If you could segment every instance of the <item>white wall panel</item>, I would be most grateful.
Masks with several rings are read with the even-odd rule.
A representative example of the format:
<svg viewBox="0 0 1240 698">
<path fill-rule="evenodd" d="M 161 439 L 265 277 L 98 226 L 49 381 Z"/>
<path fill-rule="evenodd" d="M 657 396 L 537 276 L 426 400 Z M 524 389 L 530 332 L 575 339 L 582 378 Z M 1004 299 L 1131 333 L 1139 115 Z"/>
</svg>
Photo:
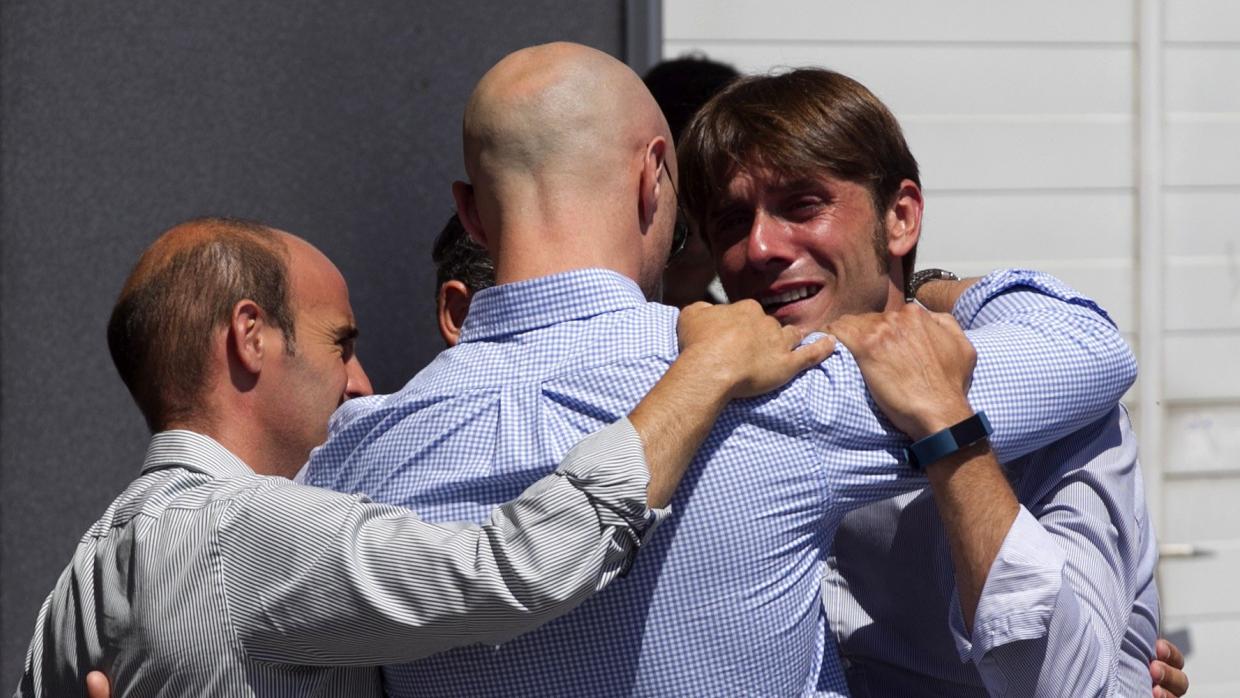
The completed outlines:
<svg viewBox="0 0 1240 698">
<path fill-rule="evenodd" d="M 1170 186 L 1214 186 L 1219 185 L 1240 186 L 1240 114 L 1224 114 L 1192 115 L 1169 115 L 1166 129 L 1165 160 L 1165 183 Z M 1235 77 L 1235 82 L 1240 86 L 1240 77 Z"/>
<path fill-rule="evenodd" d="M 1164 398 L 1170 401 L 1216 400 L 1228 401 L 1240 396 L 1240 373 L 1235 364 L 1240 355 L 1240 333 L 1226 332 L 1182 332 L 1168 334 L 1164 346 Z M 1175 445 L 1168 442 L 1168 451 Z"/>
<path fill-rule="evenodd" d="M 1171 256 L 1207 256 L 1211 255 L 1233 259 L 1240 254 L 1240 187 L 1231 189 L 1182 189 L 1169 191 L 1165 196 L 1165 252 Z"/>
<path fill-rule="evenodd" d="M 1225 541 L 1203 540 L 1194 540 L 1193 543 L 1211 551 L 1207 556 L 1191 558 L 1163 559 L 1161 565 L 1160 594 L 1165 607 L 1180 616 L 1195 616 L 1209 618 L 1225 615 L 1240 616 L 1240 594 L 1236 593 L 1235 584 L 1219 584 L 1220 580 L 1240 580 L 1240 550 Z"/>
<path fill-rule="evenodd" d="M 1240 42 L 1240 4 L 1234 0 L 1164 0 L 1165 40 L 1172 42 Z"/>
<path fill-rule="evenodd" d="M 1240 618 L 1232 615 L 1203 618 L 1187 618 L 1176 615 L 1169 615 L 1165 618 L 1164 627 L 1171 630 L 1188 629 L 1192 646 L 1187 665 L 1191 686 L 1188 695 L 1192 698 L 1235 698 L 1240 695 L 1240 635 Z M 1215 581 L 1226 584 L 1228 580 L 1224 578 Z M 1235 576 L 1229 579 L 1234 582 Z"/>
<path fill-rule="evenodd" d="M 1240 471 L 1232 477 L 1196 478 L 1189 480 L 1172 480 L 1167 483 L 1165 491 L 1166 510 L 1162 539 L 1167 541 L 1188 542 L 1227 538 L 1240 538 L 1240 484 Z M 1189 445 L 1172 441 L 1176 444 L 1174 451 L 1190 447 Z"/>
<path fill-rule="evenodd" d="M 695 51 L 734 65 L 743 73 L 766 73 L 773 67 L 823 66 L 851 76 L 873 90 L 899 117 L 908 114 L 1028 114 L 1059 113 L 1069 104 L 1073 113 L 1130 113 L 1134 98 L 1134 85 L 1131 74 L 1135 55 L 1133 47 L 1121 44 L 1091 47 L 1042 45 L 880 45 L 797 42 L 670 41 L 665 44 L 665 55 L 671 58 Z"/>
<path fill-rule="evenodd" d="M 1189 257 L 1176 257 L 1168 259 L 1165 267 L 1165 288 L 1164 321 L 1166 330 L 1240 330 L 1240 252 L 1234 252 L 1229 256 Z M 1240 374 L 1240 366 L 1234 371 Z"/>
<path fill-rule="evenodd" d="M 1240 412 L 1240 401 L 1230 404 L 1178 405 L 1168 410 L 1166 425 L 1168 443 L 1173 445 L 1166 457 L 1166 471 L 1185 478 L 1194 473 L 1233 473 L 1240 476 Z M 1226 507 L 1234 516 L 1240 516 L 1240 496 L 1236 496 Z M 1240 495 L 1235 489 L 1240 481 L 1230 480 L 1224 484 Z M 1196 487 L 1197 483 L 1182 483 L 1178 485 L 1184 488 Z M 1199 531 L 1199 537 L 1222 537 Z M 1200 512 L 1200 516 L 1214 516 L 1215 512 Z M 1240 539 L 1240 530 L 1234 536 Z M 1168 511 L 1169 519 L 1175 515 Z M 1215 480 L 1203 480 L 1212 484 Z"/>
<path fill-rule="evenodd" d="M 922 256 L 956 260 L 995 259 L 1040 259 L 1069 250 L 1076 259 L 1130 259 L 1134 253 L 1134 234 L 1135 200 L 1132 190 L 1025 191 L 1013 192 L 940 191 L 927 186 L 925 193 L 926 208 L 923 226 Z"/>
<path fill-rule="evenodd" d="M 664 5 L 664 37 L 669 41 L 726 37 L 747 40 L 778 38 L 784 40 L 954 42 L 1131 42 L 1135 40 L 1135 13 L 1132 0 L 1044 0 L 1034 3 L 1021 0 L 939 0 L 935 2 L 909 2 L 905 0 L 870 0 L 864 3 L 847 0 L 769 0 L 761 3 L 730 0 L 665 0 Z"/>
<path fill-rule="evenodd" d="M 1170 112 L 1240 112 L 1240 87 L 1236 86 L 1240 70 L 1240 46 L 1217 46 L 1181 45 L 1167 48 L 1165 55 L 1165 108 Z"/>
<path fill-rule="evenodd" d="M 996 190 L 1040 188 L 1131 188 L 1134 182 L 1133 123 L 1127 116 L 1086 118 L 1082 117 L 965 118 L 907 116 L 901 119 L 910 146 L 922 166 L 922 181 L 928 188 Z"/>
</svg>

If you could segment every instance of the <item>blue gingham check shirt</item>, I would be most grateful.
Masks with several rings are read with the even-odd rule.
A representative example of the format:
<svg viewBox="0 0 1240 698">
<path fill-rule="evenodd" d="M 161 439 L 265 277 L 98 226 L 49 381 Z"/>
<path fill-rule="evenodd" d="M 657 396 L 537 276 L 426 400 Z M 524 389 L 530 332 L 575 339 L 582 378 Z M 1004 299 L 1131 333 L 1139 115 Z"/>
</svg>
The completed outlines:
<svg viewBox="0 0 1240 698">
<path fill-rule="evenodd" d="M 855 507 L 925 485 L 898 458 L 907 440 L 879 416 L 851 354 L 842 345 L 831 358 L 773 394 L 734 403 L 720 416 L 673 499 L 673 515 L 647 542 L 628 577 L 581 606 L 573 614 L 501 646 L 475 646 L 385 670 L 386 687 L 393 695 L 793 695 L 813 693 L 821 684 L 846 691 L 834 644 L 829 640 L 820 596 L 825 558 L 842 515 Z M 646 302 L 636 283 L 611 271 L 590 269 L 493 287 L 476 295 L 458 346 L 443 353 L 396 394 L 349 401 L 333 418 L 332 435 L 307 466 L 306 482 L 413 508 L 431 520 L 476 520 L 547 472 L 581 436 L 628 413 L 677 356 L 676 309 Z M 1095 305 L 1045 274 L 1006 270 L 990 275 L 965 294 L 956 315 L 966 328 L 984 307 L 996 319 L 969 332 L 979 356 L 969 400 L 988 414 L 996 430 L 990 442 L 1002 461 L 1039 448 L 1107 412 L 1131 382 L 1132 356 L 1111 323 Z"/>
</svg>

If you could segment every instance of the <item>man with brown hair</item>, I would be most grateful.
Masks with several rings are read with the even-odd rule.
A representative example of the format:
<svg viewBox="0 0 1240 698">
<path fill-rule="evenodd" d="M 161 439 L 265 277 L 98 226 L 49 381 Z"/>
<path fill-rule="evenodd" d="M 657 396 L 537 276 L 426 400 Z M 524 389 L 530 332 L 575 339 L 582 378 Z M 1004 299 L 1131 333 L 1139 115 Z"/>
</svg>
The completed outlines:
<svg viewBox="0 0 1240 698">
<path fill-rule="evenodd" d="M 542 474 L 582 432 L 626 410 L 677 354 L 670 336 L 678 311 L 654 302 L 672 241 L 677 163 L 666 122 L 638 77 L 615 59 L 587 47 L 559 43 L 522 49 L 499 62 L 481 79 L 464 112 L 463 139 L 469 181 L 453 184 L 462 225 L 492 253 L 498 284 L 474 295 L 457 343 L 394 395 L 356 400 L 333 418 L 333 435 L 307 466 L 307 482 L 402 505 L 439 519 L 470 518 Z M 385 668 L 386 685 L 395 695 L 798 695 L 814 691 L 824 657 L 836 655 L 821 612 L 822 562 L 839 519 L 851 508 L 925 483 L 899 454 L 909 440 L 876 413 L 859 366 L 845 350 L 772 396 L 730 406 L 700 451 L 669 528 L 646 544 L 642 566 L 571 615 L 500 647 L 463 648 L 407 666 Z M 972 349 L 950 320 L 911 306 L 895 320 L 906 333 L 927 340 L 919 373 L 877 371 L 872 387 L 894 380 L 894 390 L 875 390 L 895 422 L 917 440 L 961 423 L 982 425 L 975 408 L 1006 415 L 1019 407 L 1013 398 L 1036 380 L 1022 369 L 1055 386 L 1053 397 L 1020 422 L 1006 420 L 991 438 L 996 453 L 1020 455 L 1112 408 L 1136 370 L 1116 330 L 1086 300 L 1054 284 L 1033 290 L 998 278 L 973 290 L 968 306 L 981 318 L 971 337 L 979 356 L 973 401 L 964 399 Z M 994 457 L 985 443 L 964 438 L 967 447 L 927 465 L 948 474 Z M 916 399 L 888 400 L 891 393 L 913 395 Z"/>
<path fill-rule="evenodd" d="M 680 481 L 691 455 L 729 398 L 758 395 L 826 357 L 829 342 L 795 349 L 804 334 L 765 318 L 756 307 L 697 308 L 685 314 L 680 327 L 684 356 L 630 413 L 578 444 L 552 473 L 491 512 L 485 523 L 449 529 L 428 524 L 409 511 L 288 481 L 326 434 L 328 417 L 343 401 L 372 392 L 353 347 L 357 335 L 344 278 L 323 254 L 300 238 L 251 222 L 214 218 L 189 221 L 166 232 L 145 252 L 125 284 L 108 327 L 109 346 L 118 369 L 154 433 L 141 473 L 87 533 L 39 614 L 17 696 L 81 695 L 87 671 L 100 668 L 124 695 L 380 696 L 379 663 L 406 661 L 471 642 L 500 642 L 566 612 L 625 572 Z M 742 358 L 756 351 L 758 364 Z"/>
<path fill-rule="evenodd" d="M 824 589 L 826 610 L 854 695 L 1137 695 L 1150 693 L 1151 674 L 1176 670 L 1154 662 L 1159 602 L 1153 576 L 1156 557 L 1130 425 L 1122 407 L 1112 407 L 1097 418 L 1064 422 L 1031 454 L 1000 453 L 1008 472 L 989 462 L 970 469 L 930 469 L 930 486 L 848 514 L 836 535 L 834 555 L 827 559 Z M 972 302 L 979 288 L 1003 282 L 1012 298 L 1033 289 L 1065 294 L 1055 280 L 1025 271 L 1000 271 L 972 284 L 912 274 L 924 206 L 918 168 L 895 118 L 876 97 L 856 81 L 828 70 L 802 69 L 779 75 L 747 77 L 727 87 L 699 112 L 680 147 L 686 209 L 709 243 L 728 297 L 757 299 L 780 322 L 810 330 L 829 325 L 860 358 L 877 347 L 853 340 L 847 313 L 895 311 L 913 294 L 932 310 L 952 312 L 966 329 L 985 319 Z M 1035 420 L 1062 385 L 1039 379 L 1037 388 L 1017 388 L 1010 404 L 987 411 L 994 426 Z M 915 371 L 922 357 L 910 351 L 904 370 Z M 1090 351 L 1097 340 L 1091 331 L 1080 338 Z M 835 667 L 827 664 L 821 686 L 828 687 Z M 979 345 L 979 372 L 986 359 Z"/>
</svg>

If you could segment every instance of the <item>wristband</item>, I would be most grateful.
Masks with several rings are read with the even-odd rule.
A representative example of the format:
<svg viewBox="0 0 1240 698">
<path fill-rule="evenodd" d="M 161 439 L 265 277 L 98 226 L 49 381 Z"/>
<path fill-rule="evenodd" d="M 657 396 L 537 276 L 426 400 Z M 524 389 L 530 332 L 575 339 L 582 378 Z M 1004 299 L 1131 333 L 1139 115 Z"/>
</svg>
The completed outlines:
<svg viewBox="0 0 1240 698">
<path fill-rule="evenodd" d="M 931 464 L 977 443 L 992 434 L 992 428 L 984 412 L 979 412 L 953 426 L 922 438 L 903 450 L 906 460 L 913 470 L 920 471 Z"/>
</svg>

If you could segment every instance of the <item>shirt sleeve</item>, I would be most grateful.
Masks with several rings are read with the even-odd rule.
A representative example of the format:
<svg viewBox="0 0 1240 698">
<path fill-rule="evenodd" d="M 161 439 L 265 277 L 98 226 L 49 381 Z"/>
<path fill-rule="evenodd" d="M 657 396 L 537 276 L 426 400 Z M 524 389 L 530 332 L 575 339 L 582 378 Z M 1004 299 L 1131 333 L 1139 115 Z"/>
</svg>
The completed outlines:
<svg viewBox="0 0 1240 698">
<path fill-rule="evenodd" d="M 1112 408 L 1136 378 L 1136 360 L 1108 316 L 1096 304 L 1047 274 L 1024 270 L 1001 270 L 982 278 L 961 296 L 953 313 L 978 353 L 969 396 L 973 409 L 985 411 L 994 430 L 989 441 L 1000 462 L 1007 462 L 1041 448 L 1099 418 Z M 849 509 L 925 485 L 924 479 L 912 478 L 901 454 L 909 439 L 892 427 L 869 396 L 856 361 L 844 346 L 820 368 L 824 378 L 809 397 L 815 430 L 822 442 L 824 471 L 835 504 Z"/>
<path fill-rule="evenodd" d="M 1114 695 L 1149 686 L 1148 662 L 1152 657 L 1158 607 L 1153 582 L 1156 548 L 1145 510 L 1134 436 L 1121 409 L 1115 407 L 1114 414 L 1085 433 L 1020 464 L 1022 481 L 1037 488 L 1036 496 L 1022 498 L 1031 508 L 1022 507 L 990 570 L 977 610 L 972 638 L 965 631 L 958 603 L 953 596 L 949 622 L 961 660 L 974 662 L 990 694 L 1007 696 Z M 1127 662 L 1126 648 L 1142 655 Z"/>
<path fill-rule="evenodd" d="M 647 469 L 639 436 L 626 418 L 582 441 L 552 474 L 535 483 L 518 498 L 494 510 L 488 523 L 448 528 L 428 524 L 409 511 L 315 488 L 286 485 L 263 486 L 220 524 L 221 572 L 231 620 L 246 655 L 260 661 L 314 665 L 368 665 L 409 661 L 459 645 L 501 642 L 565 613 L 625 571 L 635 550 L 668 512 L 646 508 Z"/>
<path fill-rule="evenodd" d="M 976 349 L 978 358 L 968 399 L 975 410 L 985 410 L 994 430 L 989 443 L 1002 464 L 1037 450 L 1102 417 L 1113 408 L 1136 379 L 1136 359 L 1107 314 L 1093 302 L 1047 274 L 1020 269 L 997 271 L 986 276 L 964 293 L 952 311 Z"/>
</svg>

